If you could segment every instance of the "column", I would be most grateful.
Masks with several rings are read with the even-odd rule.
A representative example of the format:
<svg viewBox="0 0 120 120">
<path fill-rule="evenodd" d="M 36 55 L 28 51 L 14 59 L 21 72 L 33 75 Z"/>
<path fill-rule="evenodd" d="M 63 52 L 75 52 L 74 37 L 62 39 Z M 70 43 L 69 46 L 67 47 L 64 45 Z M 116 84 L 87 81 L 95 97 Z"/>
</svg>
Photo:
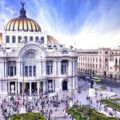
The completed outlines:
<svg viewBox="0 0 120 120">
<path fill-rule="evenodd" d="M 61 85 L 61 78 L 59 78 L 55 80 L 55 91 L 58 92 L 60 91 L 62 86 Z"/>
<path fill-rule="evenodd" d="M 52 84 L 53 82 L 53 92 L 55 92 L 55 80 L 53 80 Z"/>
<path fill-rule="evenodd" d="M 18 94 L 20 94 L 20 82 L 18 82 Z"/>
<path fill-rule="evenodd" d="M 55 71 L 57 71 L 56 66 L 57 66 L 57 62 L 56 61 L 52 62 L 54 63 L 53 66 L 53 71 L 54 69 L 53 73 L 55 76 L 57 72 Z"/>
<path fill-rule="evenodd" d="M 41 66 L 42 71 L 42 75 L 45 76 L 46 74 L 46 61 L 43 61 L 42 64 L 42 68 Z"/>
<path fill-rule="evenodd" d="M 61 61 L 58 61 L 58 66 L 57 67 L 58 71 L 58 75 L 61 75 Z"/>
<path fill-rule="evenodd" d="M 6 95 L 7 93 L 7 81 L 4 81 L 3 79 L 3 91 Z"/>
<path fill-rule="evenodd" d="M 16 69 L 17 67 L 16 71 L 18 72 L 16 72 L 18 77 L 20 77 L 20 62 L 18 60 L 16 63 Z"/>
<path fill-rule="evenodd" d="M 8 95 L 10 95 L 10 82 L 8 82 Z"/>
<path fill-rule="evenodd" d="M 4 62 L 4 75 L 6 78 L 7 74 L 7 62 Z"/>
<path fill-rule="evenodd" d="M 68 70 L 69 76 L 72 76 L 72 61 L 69 61 L 69 65 Z"/>
<path fill-rule="evenodd" d="M 40 63 L 41 65 L 40 70 L 42 76 L 43 70 L 43 66 L 42 61 Z"/>
<path fill-rule="evenodd" d="M 32 83 L 30 81 L 29 86 L 30 86 L 29 91 L 31 97 L 32 94 L 32 86 L 31 88 Z"/>
<path fill-rule="evenodd" d="M 37 82 L 37 93 L 39 96 L 40 90 L 40 82 Z"/>
<path fill-rule="evenodd" d="M 46 81 L 43 81 L 43 94 L 47 93 L 46 92 Z"/>
<path fill-rule="evenodd" d="M 17 86 L 17 82 L 15 82 L 15 93 L 17 96 L 18 91 L 17 88 L 18 90 Z"/>
<path fill-rule="evenodd" d="M 75 74 L 75 61 L 73 61 L 73 68 L 72 66 L 73 70 L 73 77 Z"/>
<path fill-rule="evenodd" d="M 20 76 L 22 76 L 22 70 L 23 66 L 22 68 L 22 62 L 20 60 Z"/>
<path fill-rule="evenodd" d="M 0 80 L 0 94 L 2 91 L 2 80 Z M 8 88 L 8 85 L 7 86 Z"/>
<path fill-rule="evenodd" d="M 41 76 L 41 70 L 42 66 L 41 68 L 41 62 L 39 61 L 37 61 L 36 68 L 36 76 Z"/>
</svg>

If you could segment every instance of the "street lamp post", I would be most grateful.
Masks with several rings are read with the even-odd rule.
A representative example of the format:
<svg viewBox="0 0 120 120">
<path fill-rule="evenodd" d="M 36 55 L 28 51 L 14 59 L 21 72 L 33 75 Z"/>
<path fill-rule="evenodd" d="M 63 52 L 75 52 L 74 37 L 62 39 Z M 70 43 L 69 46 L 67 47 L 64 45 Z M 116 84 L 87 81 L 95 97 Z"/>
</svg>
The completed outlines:
<svg viewBox="0 0 120 120">
<path fill-rule="evenodd" d="M 22 90 L 22 96 L 23 98 L 22 105 L 20 113 L 26 113 L 26 110 L 24 104 L 24 60 L 23 62 L 23 70 L 22 68 L 23 72 L 23 77 Z"/>
<path fill-rule="evenodd" d="M 23 63 L 23 81 L 22 90 L 23 102 L 23 107 L 24 105 L 24 60 Z"/>
</svg>

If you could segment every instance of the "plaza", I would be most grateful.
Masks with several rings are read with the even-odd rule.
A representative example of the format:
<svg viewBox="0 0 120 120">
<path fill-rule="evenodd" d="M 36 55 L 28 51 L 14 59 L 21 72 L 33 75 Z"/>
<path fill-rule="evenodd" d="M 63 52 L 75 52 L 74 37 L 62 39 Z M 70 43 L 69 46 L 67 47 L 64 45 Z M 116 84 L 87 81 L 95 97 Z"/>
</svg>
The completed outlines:
<svg viewBox="0 0 120 120">
<path fill-rule="evenodd" d="M 84 80 L 85 79 L 79 79 L 79 81 L 78 83 L 81 88 L 78 92 L 73 92 L 73 96 L 71 97 L 72 92 L 67 92 L 67 91 L 62 93 L 62 92 L 57 95 L 53 96 L 42 96 L 42 95 L 38 97 L 39 96 L 32 95 L 31 100 L 30 98 L 26 96 L 24 99 L 24 104 L 26 107 L 26 112 L 39 112 L 43 114 L 46 118 L 47 119 L 56 120 L 71 120 L 71 117 L 66 113 L 66 109 L 71 106 L 71 102 L 73 102 L 74 105 L 83 106 L 90 106 L 90 107 L 95 109 L 99 112 L 104 114 L 109 117 L 115 117 L 119 118 L 120 117 L 120 113 L 119 111 L 115 112 L 113 108 L 107 107 L 106 109 L 106 105 L 102 104 L 101 104 L 100 100 L 103 99 L 116 98 L 120 98 L 120 96 L 119 92 L 120 88 L 112 88 L 112 93 L 111 91 L 111 87 L 107 86 L 106 85 L 106 90 L 101 90 L 100 84 L 96 84 L 95 88 L 97 88 L 97 92 L 96 96 L 92 97 L 89 98 L 91 99 L 88 99 L 89 95 L 89 82 Z M 4 118 L 3 115 L 7 117 L 7 118 L 11 117 L 9 116 L 15 114 L 20 114 L 20 110 L 22 106 L 22 96 L 13 96 L 15 97 L 11 97 L 1 98 L 2 101 L 1 106 L 2 104 L 2 108 L 1 115 L 0 116 Z M 102 97 L 101 95 L 102 93 Z M 6 108 L 6 112 L 5 110 Z M 113 94 L 114 93 L 116 94 Z M 51 111 L 53 112 L 50 112 Z"/>
<path fill-rule="evenodd" d="M 119 80 L 113 82 L 113 77 L 115 80 L 119 78 L 120 65 L 119 52 L 119 48 L 113 50 L 112 52 L 110 48 L 102 48 L 91 50 L 78 50 L 73 46 L 67 47 L 45 31 L 43 31 L 41 27 L 36 20 L 29 18 L 26 9 L 25 3 L 21 2 L 21 6 L 18 17 L 13 18 L 6 22 L 3 30 L 0 34 L 0 120 L 9 120 L 15 117 L 20 117 L 24 114 L 30 115 L 31 114 L 37 116 L 36 119 L 42 118 L 48 120 L 80 120 L 75 118 L 70 114 L 68 113 L 67 109 L 78 107 L 78 108 L 86 106 L 92 109 L 102 116 L 110 118 L 116 120 L 120 118 L 120 84 Z M 100 76 L 99 82 L 93 80 L 97 75 Z M 106 76 L 112 79 L 111 81 L 108 79 L 105 81 Z M 33 120 L 31 116 L 30 120 Z"/>
</svg>

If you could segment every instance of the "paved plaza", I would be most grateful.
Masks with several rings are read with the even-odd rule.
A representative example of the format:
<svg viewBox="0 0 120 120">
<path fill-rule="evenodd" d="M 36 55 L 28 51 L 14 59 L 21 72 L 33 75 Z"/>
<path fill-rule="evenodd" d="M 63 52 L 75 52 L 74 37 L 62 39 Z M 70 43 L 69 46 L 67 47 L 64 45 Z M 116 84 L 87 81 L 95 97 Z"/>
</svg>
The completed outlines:
<svg viewBox="0 0 120 120">
<path fill-rule="evenodd" d="M 104 91 L 103 92 L 100 88 L 100 85 L 96 85 L 95 88 L 97 88 L 97 95 L 94 97 L 89 98 L 91 99 L 87 99 L 89 92 L 89 83 L 85 81 L 81 80 L 79 82 L 79 92 L 77 91 L 72 92 L 74 91 L 68 93 L 67 91 L 63 93 L 64 92 L 58 93 L 60 94 L 56 97 L 49 97 L 49 98 L 44 96 L 44 97 L 33 96 L 32 95 L 31 100 L 29 100 L 30 98 L 29 97 L 25 97 L 24 105 L 26 106 L 26 110 L 29 111 L 35 112 L 39 112 L 43 113 L 46 118 L 46 119 L 55 120 L 71 120 L 70 116 L 66 113 L 66 108 L 70 106 L 71 101 L 76 104 L 80 106 L 83 105 L 89 105 L 93 108 L 106 115 L 106 116 L 110 116 L 110 113 L 112 113 L 112 115 L 111 116 L 116 117 L 120 117 L 120 112 L 116 112 L 112 109 L 108 107 L 107 106 L 107 110 L 105 110 L 105 105 L 103 105 L 99 102 L 97 102 L 101 99 L 106 99 L 106 97 L 112 97 L 106 93 L 111 93 L 111 88 L 109 87 Z M 15 98 L 10 97 L 2 98 L 1 96 L 0 101 L 1 105 L 0 114 L 0 120 L 2 120 L 9 119 L 10 115 L 15 114 L 19 114 L 22 106 L 22 98 L 19 96 L 18 95 L 19 100 Z M 120 92 L 120 88 L 112 88 L 112 93 L 115 93 L 115 96 L 112 96 L 113 98 L 118 97 L 116 98 L 120 97 L 119 90 Z M 102 96 L 99 94 L 103 94 Z M 72 94 L 72 98 L 71 97 Z M 73 100 L 71 99 L 73 98 Z M 5 116 L 7 117 L 4 117 Z"/>
</svg>

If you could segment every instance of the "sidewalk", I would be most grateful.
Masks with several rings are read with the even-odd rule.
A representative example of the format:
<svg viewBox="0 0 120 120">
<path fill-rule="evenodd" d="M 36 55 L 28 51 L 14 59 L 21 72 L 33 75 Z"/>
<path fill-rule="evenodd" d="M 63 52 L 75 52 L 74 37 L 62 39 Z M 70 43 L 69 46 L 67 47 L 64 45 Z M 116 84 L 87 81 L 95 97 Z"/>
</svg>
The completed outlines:
<svg viewBox="0 0 120 120">
<path fill-rule="evenodd" d="M 90 104 L 90 106 L 94 108 L 99 112 L 104 114 L 109 117 L 118 117 L 119 119 L 120 115 L 120 112 L 116 111 L 117 112 L 113 111 L 113 109 L 109 107 L 108 106 L 106 111 L 105 109 L 105 105 L 102 104 L 101 106 L 100 103 L 95 102 L 98 100 L 98 101 L 101 100 L 101 97 L 99 96 L 92 98 L 91 99 L 92 103 L 91 104 L 87 99 L 86 101 L 87 93 L 89 91 L 81 91 L 80 95 L 79 93 L 77 93 L 75 94 L 76 98 L 75 97 L 75 101 L 78 100 L 79 101 L 79 105 L 89 105 Z M 112 113 L 112 115 L 109 114 Z"/>
<path fill-rule="evenodd" d="M 0 106 L 0 120 L 5 120 L 4 116 L 2 115 L 2 111 Z M 0 105 L 1 107 L 1 103 Z"/>
</svg>

